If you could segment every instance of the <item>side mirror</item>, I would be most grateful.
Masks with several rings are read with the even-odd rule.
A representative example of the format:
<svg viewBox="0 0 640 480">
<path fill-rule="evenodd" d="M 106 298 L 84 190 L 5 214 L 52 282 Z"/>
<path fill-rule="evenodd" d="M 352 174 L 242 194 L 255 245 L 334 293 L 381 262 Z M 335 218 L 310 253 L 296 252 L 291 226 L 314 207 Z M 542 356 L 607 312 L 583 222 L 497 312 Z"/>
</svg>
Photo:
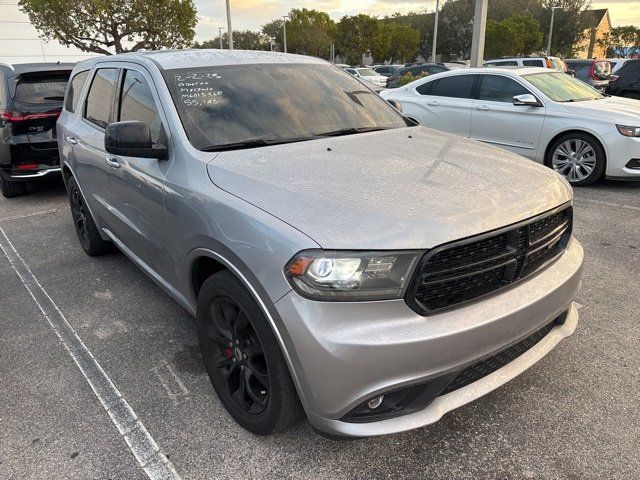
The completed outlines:
<svg viewBox="0 0 640 480">
<path fill-rule="evenodd" d="M 513 97 L 513 105 L 522 106 L 528 106 L 537 107 L 541 106 L 539 101 L 534 95 L 530 94 L 523 94 L 521 95 L 517 95 Z"/>
<path fill-rule="evenodd" d="M 571 76 L 575 77 L 575 75 L 576 71 L 573 69 L 567 69 L 567 71 L 565 73 Z"/>
<path fill-rule="evenodd" d="M 157 144 L 153 144 L 149 128 L 144 122 L 138 121 L 125 121 L 113 123 L 108 125 L 105 132 L 105 151 L 115 155 L 135 157 L 163 159 L 167 158 L 168 150 L 165 145 Z"/>
</svg>

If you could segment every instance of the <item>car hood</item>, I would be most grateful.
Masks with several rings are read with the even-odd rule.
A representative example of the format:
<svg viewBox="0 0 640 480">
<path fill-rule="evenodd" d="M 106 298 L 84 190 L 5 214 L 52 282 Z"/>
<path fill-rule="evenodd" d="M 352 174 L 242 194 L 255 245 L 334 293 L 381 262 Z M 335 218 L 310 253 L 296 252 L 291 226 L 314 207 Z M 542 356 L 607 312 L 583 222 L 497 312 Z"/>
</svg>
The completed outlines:
<svg viewBox="0 0 640 480">
<path fill-rule="evenodd" d="M 571 187 L 552 170 L 513 154 L 453 135 L 421 127 L 404 128 L 219 153 L 207 166 L 210 178 L 218 187 L 262 209 L 303 232 L 324 249 L 422 249 L 505 226 L 554 208 L 572 199 Z"/>
<path fill-rule="evenodd" d="M 582 116 L 588 116 L 601 118 L 605 118 L 617 123 L 622 123 L 631 121 L 633 126 L 640 126 L 640 100 L 631 99 L 622 97 L 611 96 L 598 100 L 593 100 L 571 103 L 561 103 L 567 111 Z"/>
</svg>

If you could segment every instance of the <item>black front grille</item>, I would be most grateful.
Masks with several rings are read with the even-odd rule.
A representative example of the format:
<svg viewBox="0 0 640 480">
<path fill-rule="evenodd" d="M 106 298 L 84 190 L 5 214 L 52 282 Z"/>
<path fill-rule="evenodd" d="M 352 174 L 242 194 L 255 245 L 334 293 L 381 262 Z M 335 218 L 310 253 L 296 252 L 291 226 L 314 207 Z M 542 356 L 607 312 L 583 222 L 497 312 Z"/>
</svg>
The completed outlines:
<svg viewBox="0 0 640 480">
<path fill-rule="evenodd" d="M 553 321 L 522 340 L 507 348 L 493 355 L 472 364 L 460 372 L 447 386 L 439 395 L 443 395 L 468 385 L 479 380 L 503 367 L 519 357 L 538 343 L 549 333 L 558 322 Z"/>
<path fill-rule="evenodd" d="M 565 248 L 571 234 L 572 216 L 572 207 L 563 207 L 518 224 L 493 232 L 435 248 L 426 254 L 417 270 L 405 297 L 408 304 L 420 314 L 428 314 L 472 300 L 505 287 L 535 272 L 560 255 Z"/>
</svg>

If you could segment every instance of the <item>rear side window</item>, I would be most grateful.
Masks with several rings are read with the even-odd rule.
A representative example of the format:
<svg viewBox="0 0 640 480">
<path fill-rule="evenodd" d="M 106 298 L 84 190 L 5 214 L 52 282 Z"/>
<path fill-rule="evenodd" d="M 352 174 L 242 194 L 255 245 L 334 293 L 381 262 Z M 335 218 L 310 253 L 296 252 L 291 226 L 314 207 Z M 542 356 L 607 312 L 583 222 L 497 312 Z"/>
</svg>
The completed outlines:
<svg viewBox="0 0 640 480">
<path fill-rule="evenodd" d="M 85 118 L 92 123 L 102 128 L 106 128 L 111 121 L 111 113 L 114 97 L 117 74 L 117 69 L 111 68 L 98 69 L 95 75 L 88 94 L 86 103 Z"/>
<path fill-rule="evenodd" d="M 65 109 L 71 112 L 75 112 L 83 86 L 87 78 L 89 71 L 82 71 L 84 72 L 77 73 L 72 79 L 69 84 L 67 94 L 65 100 Z"/>
<path fill-rule="evenodd" d="M 512 103 L 514 96 L 530 93 L 527 89 L 512 79 L 503 76 L 493 75 L 484 75 L 483 74 L 479 91 L 479 100 Z"/>
<path fill-rule="evenodd" d="M 518 66 L 518 65 L 517 61 L 500 61 L 498 62 L 489 62 L 485 63 L 485 66 L 492 67 L 516 66 Z"/>
<path fill-rule="evenodd" d="M 540 59 L 535 59 L 537 60 L 523 60 L 523 66 L 538 67 L 542 67 L 544 66 L 544 62 Z"/>
<path fill-rule="evenodd" d="M 416 87 L 416 91 L 420 94 L 423 95 L 430 95 L 434 85 L 438 81 L 430 81 Z"/>
<path fill-rule="evenodd" d="M 15 91 L 14 100 L 24 103 L 35 104 L 59 103 L 63 101 L 69 75 L 63 75 L 49 76 L 45 77 L 38 75 L 38 76 L 22 78 L 18 80 Z"/>
<path fill-rule="evenodd" d="M 430 94 L 436 96 L 462 98 L 472 98 L 472 90 L 476 75 L 458 75 L 440 79 L 433 87 Z"/>
<path fill-rule="evenodd" d="M 429 66 L 427 70 L 429 74 L 434 74 L 442 72 L 447 71 L 447 69 L 443 67 L 439 66 Z"/>
<path fill-rule="evenodd" d="M 122 85 L 120 100 L 119 121 L 130 121 L 134 120 L 143 122 L 149 127 L 152 139 L 154 143 L 159 143 L 162 128 L 161 121 L 149 84 L 143 75 L 133 70 L 126 70 Z"/>
</svg>

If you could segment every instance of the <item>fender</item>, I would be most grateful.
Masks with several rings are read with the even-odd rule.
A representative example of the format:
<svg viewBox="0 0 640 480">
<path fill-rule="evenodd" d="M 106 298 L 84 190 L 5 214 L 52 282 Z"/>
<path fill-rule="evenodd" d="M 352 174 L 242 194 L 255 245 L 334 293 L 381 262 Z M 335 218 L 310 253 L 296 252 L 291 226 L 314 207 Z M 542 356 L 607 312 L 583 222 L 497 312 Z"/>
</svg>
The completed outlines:
<svg viewBox="0 0 640 480">
<path fill-rule="evenodd" d="M 308 403 L 304 394 L 307 385 L 303 385 L 303 381 L 298 372 L 303 372 L 303 367 L 294 349 L 288 347 L 292 342 L 276 309 L 274 303 L 260 285 L 257 279 L 246 265 L 232 252 L 221 244 L 219 248 L 228 253 L 224 255 L 208 248 L 194 248 L 187 256 L 187 282 L 191 286 L 191 272 L 196 259 L 203 256 L 211 258 L 221 263 L 226 267 L 238 278 L 251 294 L 267 319 L 276 338 L 286 362 L 303 408 L 307 411 Z M 195 313 L 196 300 L 193 288 L 189 288 L 189 301 L 193 303 L 192 311 Z"/>
</svg>

